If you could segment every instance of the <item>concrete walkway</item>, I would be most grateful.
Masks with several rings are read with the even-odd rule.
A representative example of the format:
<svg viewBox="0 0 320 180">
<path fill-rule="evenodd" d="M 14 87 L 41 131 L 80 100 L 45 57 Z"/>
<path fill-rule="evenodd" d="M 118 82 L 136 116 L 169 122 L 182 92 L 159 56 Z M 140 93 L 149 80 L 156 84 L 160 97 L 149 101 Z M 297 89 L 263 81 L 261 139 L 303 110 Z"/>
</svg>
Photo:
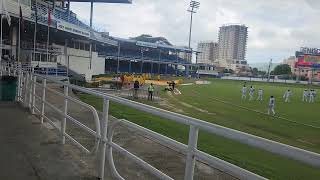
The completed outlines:
<svg viewBox="0 0 320 180">
<path fill-rule="evenodd" d="M 37 180 L 41 179 L 52 180 L 93 179 L 95 179 L 82 170 L 84 169 L 79 162 L 75 161 L 72 156 L 64 151 L 62 146 L 58 144 L 56 133 L 48 130 L 39 124 L 37 119 L 16 103 L 0 102 L 0 119 L 1 123 L 0 128 L 0 179 L 21 180 L 21 179 L 28 180 Z"/>
</svg>

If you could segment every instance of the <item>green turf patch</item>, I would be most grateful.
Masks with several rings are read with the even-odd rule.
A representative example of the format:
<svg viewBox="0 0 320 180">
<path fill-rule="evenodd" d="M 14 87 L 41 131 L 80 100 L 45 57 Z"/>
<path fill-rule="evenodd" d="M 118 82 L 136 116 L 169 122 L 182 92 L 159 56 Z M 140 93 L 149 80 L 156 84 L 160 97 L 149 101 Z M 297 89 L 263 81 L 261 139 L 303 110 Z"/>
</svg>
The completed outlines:
<svg viewBox="0 0 320 180">
<path fill-rule="evenodd" d="M 301 101 L 303 90 L 308 87 L 299 85 L 296 86 L 292 85 L 259 83 L 252 83 L 248 82 L 247 86 L 253 85 L 256 90 L 260 88 L 264 89 L 265 93 L 263 102 L 255 101 L 241 100 L 241 89 L 243 82 L 236 81 L 216 80 L 211 80 L 212 84 L 208 85 L 195 86 L 181 86 L 179 88 L 183 95 L 167 98 L 169 102 L 179 107 L 182 107 L 184 111 L 189 113 L 191 116 L 214 123 L 256 135 L 309 150 L 320 153 L 320 128 L 313 127 L 320 127 L 320 123 L 318 110 L 320 107 L 320 99 L 315 103 L 305 103 Z M 268 98 L 271 94 L 276 97 L 276 113 L 282 118 L 272 117 L 261 113 L 266 113 Z M 284 103 L 282 98 L 284 91 L 289 88 L 294 92 L 291 103 Z M 183 102 L 209 112 L 210 113 L 200 113 L 197 109 L 181 106 L 181 102 Z M 224 103 L 220 100 L 228 102 Z"/>
</svg>

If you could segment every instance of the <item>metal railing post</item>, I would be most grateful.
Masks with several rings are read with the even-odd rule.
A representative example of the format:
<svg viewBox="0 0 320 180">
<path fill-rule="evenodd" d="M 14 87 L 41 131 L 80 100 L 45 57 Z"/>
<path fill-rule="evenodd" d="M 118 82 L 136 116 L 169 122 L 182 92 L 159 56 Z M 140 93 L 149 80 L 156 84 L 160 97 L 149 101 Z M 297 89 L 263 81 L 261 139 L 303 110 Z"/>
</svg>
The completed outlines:
<svg viewBox="0 0 320 180">
<path fill-rule="evenodd" d="M 30 74 L 29 89 L 28 87 L 29 95 L 29 101 L 28 105 L 30 110 L 32 109 L 32 98 L 33 100 L 32 96 L 33 92 L 33 87 L 34 83 L 33 80 L 33 76 L 34 75 Z"/>
<path fill-rule="evenodd" d="M 27 97 L 28 95 L 28 91 L 29 77 L 29 73 L 26 73 L 25 84 L 24 85 L 25 89 L 24 87 L 25 90 L 24 95 L 24 106 L 27 107 L 28 107 L 28 101 Z"/>
<path fill-rule="evenodd" d="M 20 88 L 21 84 L 21 73 L 18 69 L 18 75 L 17 90 L 17 100 L 19 103 L 21 99 L 20 95 L 21 93 L 20 89 L 21 90 Z"/>
<path fill-rule="evenodd" d="M 33 76 L 33 82 L 32 97 L 32 104 L 31 108 L 32 114 L 35 114 L 35 102 L 36 98 L 35 100 L 36 90 L 36 78 L 37 80 L 36 76 Z"/>
<path fill-rule="evenodd" d="M 65 96 L 64 101 L 64 116 L 61 122 L 61 143 L 64 144 L 65 144 L 65 135 L 64 135 L 66 128 L 66 122 L 67 118 L 66 117 L 68 110 L 68 100 Z M 68 96 L 69 87 L 65 85 L 64 88 L 64 95 L 67 96 Z"/>
<path fill-rule="evenodd" d="M 186 161 L 185 175 L 184 180 L 193 180 L 194 174 L 195 162 L 196 162 L 194 154 L 197 148 L 198 134 L 199 130 L 198 128 L 194 126 L 190 126 L 189 138 L 188 143 L 188 151 Z"/>
<path fill-rule="evenodd" d="M 24 74 L 21 70 L 20 72 L 20 88 L 19 86 L 20 90 L 20 94 L 19 99 L 20 97 L 20 102 L 23 103 L 23 86 L 25 82 L 25 79 Z"/>
<path fill-rule="evenodd" d="M 99 172 L 98 176 L 101 180 L 105 179 L 104 178 L 105 162 L 106 150 L 107 130 L 108 124 L 109 103 L 109 100 L 105 98 L 104 97 L 103 106 L 103 111 L 101 125 L 101 138 L 99 156 L 98 160 L 99 165 L 98 166 L 99 169 L 98 174 Z"/>
<path fill-rule="evenodd" d="M 46 90 L 46 79 L 43 79 L 43 86 L 42 99 L 41 114 L 41 120 L 40 120 L 42 125 L 43 121 L 44 123 L 44 119 L 45 105 L 45 100 L 46 92 L 45 94 Z"/>
</svg>

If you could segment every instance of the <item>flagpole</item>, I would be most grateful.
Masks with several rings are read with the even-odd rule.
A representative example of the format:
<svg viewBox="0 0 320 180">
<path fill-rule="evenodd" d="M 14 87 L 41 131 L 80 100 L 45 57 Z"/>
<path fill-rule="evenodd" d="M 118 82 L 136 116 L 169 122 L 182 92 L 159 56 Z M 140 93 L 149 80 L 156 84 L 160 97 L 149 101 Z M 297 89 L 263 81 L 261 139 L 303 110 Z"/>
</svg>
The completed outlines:
<svg viewBox="0 0 320 180">
<path fill-rule="evenodd" d="M 34 43 L 33 56 L 32 61 L 34 61 L 36 60 L 35 57 L 36 52 L 35 54 L 36 50 L 36 42 L 37 28 L 37 13 L 35 13 L 35 20 L 34 35 Z M 35 8 L 37 8 L 37 0 L 35 0 Z M 32 68 L 32 73 L 34 70 L 34 68 Z M 30 63 L 31 65 L 32 67 L 32 62 Z M 37 12 L 37 9 L 34 11 Z"/>
<path fill-rule="evenodd" d="M 48 70 L 49 54 L 49 47 L 50 33 L 51 17 L 51 11 L 48 5 L 48 20 L 47 27 L 48 25 L 47 34 L 47 60 L 46 71 L 46 75 L 48 75 Z"/>
<path fill-rule="evenodd" d="M 50 26 L 48 23 L 48 28 L 47 32 L 48 30 L 47 39 L 47 63 L 46 67 L 47 65 L 46 71 L 46 75 L 48 75 L 48 69 L 49 55 L 49 47 L 50 33 Z"/>
<path fill-rule="evenodd" d="M 19 16 L 19 25 L 18 40 L 18 59 L 17 57 L 18 64 L 20 62 L 20 58 L 21 44 L 21 16 L 23 15 Z M 21 7 L 20 0 L 18 1 L 19 3 L 19 8 L 21 11 Z M 21 12 L 20 10 L 19 12 Z"/>
<path fill-rule="evenodd" d="M 0 65 L 1 67 L 2 55 L 2 51 L 3 47 L 2 49 L 3 43 L 3 31 L 2 33 L 3 29 L 3 23 L 2 14 L 0 14 L 1 22 L 1 33 L 0 37 L 1 35 L 0 39 L 1 43 L 0 44 L 1 48 L 0 46 L 0 53 L 1 51 L 0 56 Z"/>
</svg>

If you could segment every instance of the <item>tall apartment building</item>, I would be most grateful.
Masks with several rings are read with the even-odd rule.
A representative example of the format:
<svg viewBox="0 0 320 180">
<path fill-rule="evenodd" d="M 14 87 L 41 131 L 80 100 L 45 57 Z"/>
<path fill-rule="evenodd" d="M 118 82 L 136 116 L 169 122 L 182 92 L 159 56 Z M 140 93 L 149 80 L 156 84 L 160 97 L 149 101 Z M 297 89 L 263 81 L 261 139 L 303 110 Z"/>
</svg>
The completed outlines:
<svg viewBox="0 0 320 180">
<path fill-rule="evenodd" d="M 197 63 L 202 63 L 214 65 L 217 61 L 218 55 L 218 43 L 209 41 L 211 42 L 202 42 L 198 43 L 197 51 L 201 53 L 199 53 L 197 59 Z"/>
<path fill-rule="evenodd" d="M 218 56 L 219 66 L 234 69 L 234 70 L 242 68 L 247 64 L 246 59 L 245 61 L 246 49 L 248 32 L 248 28 L 244 25 L 222 25 L 224 26 L 220 27 L 219 34 L 219 49 Z"/>
</svg>

